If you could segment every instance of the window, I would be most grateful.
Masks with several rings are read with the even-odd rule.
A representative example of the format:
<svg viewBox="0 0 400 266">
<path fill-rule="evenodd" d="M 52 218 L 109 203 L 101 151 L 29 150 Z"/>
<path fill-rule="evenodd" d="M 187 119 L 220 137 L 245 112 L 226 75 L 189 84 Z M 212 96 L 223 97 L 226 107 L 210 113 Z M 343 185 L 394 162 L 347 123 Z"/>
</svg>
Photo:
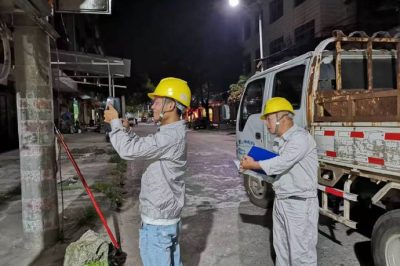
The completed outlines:
<svg viewBox="0 0 400 266">
<path fill-rule="evenodd" d="M 249 39 L 251 35 L 251 24 L 250 20 L 247 19 L 245 22 L 244 27 L 244 39 L 245 41 Z"/>
<path fill-rule="evenodd" d="M 264 87 L 265 83 L 265 79 L 259 79 L 248 84 L 245 91 L 243 99 L 241 103 L 240 110 L 239 131 L 243 131 L 245 125 L 250 115 L 256 114 L 260 114 L 262 111 L 262 104 Z"/>
<path fill-rule="evenodd" d="M 284 43 L 283 36 L 281 37 L 276 39 L 270 42 L 269 50 L 270 48 L 270 54 L 273 54 L 282 50 L 284 46 Z"/>
<path fill-rule="evenodd" d="M 229 105 L 225 104 L 220 106 L 221 110 L 220 109 L 221 116 L 223 120 L 229 120 L 230 118 L 230 109 Z"/>
<path fill-rule="evenodd" d="M 334 62 L 332 57 L 330 58 L 326 57 L 326 62 L 322 61 L 320 65 L 319 88 L 319 89 L 324 90 L 335 90 L 336 88 L 336 81 L 335 83 L 336 75 L 335 71 L 336 73 Z"/>
<path fill-rule="evenodd" d="M 270 13 L 269 11 L 270 19 L 270 24 L 271 24 L 277 20 L 282 16 L 283 16 L 283 0 L 272 0 L 274 1 L 270 2 L 269 7 Z"/>
<path fill-rule="evenodd" d="M 363 59 L 347 59 L 347 60 L 341 60 L 342 86 L 343 89 L 367 89 L 368 85 L 367 84 L 367 61 Z"/>
<path fill-rule="evenodd" d="M 296 45 L 306 44 L 314 39 L 314 20 L 311 21 L 296 28 L 294 33 L 295 37 L 295 41 Z"/>
<path fill-rule="evenodd" d="M 384 59 L 373 59 L 372 70 L 373 68 L 373 88 L 376 89 L 396 89 L 396 62 L 394 57 L 390 58 Z"/>
<path fill-rule="evenodd" d="M 342 88 L 346 90 L 353 89 L 368 89 L 367 70 L 367 61 L 364 57 L 364 59 L 342 59 Z M 396 77 L 395 70 L 396 72 L 395 62 L 395 58 L 389 58 L 385 59 L 373 59 L 372 69 L 373 73 L 373 89 L 396 89 Z"/>
<path fill-rule="evenodd" d="M 306 1 L 304 0 L 294 0 L 294 7 L 296 7 Z"/>
<path fill-rule="evenodd" d="M 305 69 L 305 65 L 301 65 L 277 73 L 275 76 L 273 91 L 273 97 L 284 97 L 292 104 L 294 109 L 299 109 L 301 104 L 301 99 L 303 83 Z"/>
</svg>

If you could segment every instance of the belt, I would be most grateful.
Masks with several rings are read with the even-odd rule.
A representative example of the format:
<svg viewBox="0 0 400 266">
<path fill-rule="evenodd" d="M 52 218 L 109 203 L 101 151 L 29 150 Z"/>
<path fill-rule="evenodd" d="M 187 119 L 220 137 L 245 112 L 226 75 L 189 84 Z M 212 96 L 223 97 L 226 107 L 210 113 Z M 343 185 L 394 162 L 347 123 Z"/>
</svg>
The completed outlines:
<svg viewBox="0 0 400 266">
<path fill-rule="evenodd" d="M 285 199 L 290 199 L 297 200 L 306 201 L 307 198 L 300 197 L 298 196 L 290 196 Z"/>
</svg>

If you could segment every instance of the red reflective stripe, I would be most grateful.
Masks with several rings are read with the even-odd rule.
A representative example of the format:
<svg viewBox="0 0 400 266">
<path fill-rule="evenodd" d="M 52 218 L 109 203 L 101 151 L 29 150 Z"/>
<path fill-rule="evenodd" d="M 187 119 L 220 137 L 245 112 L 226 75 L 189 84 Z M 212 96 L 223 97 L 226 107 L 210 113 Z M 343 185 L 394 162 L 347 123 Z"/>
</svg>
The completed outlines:
<svg viewBox="0 0 400 266">
<path fill-rule="evenodd" d="M 342 197 L 343 199 L 344 192 L 336 190 L 336 189 L 328 187 L 326 187 L 325 189 L 325 193 L 326 192 L 333 195 L 340 197 Z"/>
<path fill-rule="evenodd" d="M 365 133 L 361 132 L 354 131 L 350 133 L 350 137 L 353 138 L 364 138 L 364 134 Z"/>
<path fill-rule="evenodd" d="M 368 157 L 368 163 L 380 165 L 384 165 L 384 159 L 380 158 Z"/>
<path fill-rule="evenodd" d="M 387 140 L 400 140 L 400 133 L 385 133 L 384 139 Z"/>
<path fill-rule="evenodd" d="M 326 156 L 332 157 L 336 157 L 337 155 L 335 151 L 326 151 Z"/>
<path fill-rule="evenodd" d="M 335 136 L 335 131 L 324 131 L 324 136 Z"/>
</svg>

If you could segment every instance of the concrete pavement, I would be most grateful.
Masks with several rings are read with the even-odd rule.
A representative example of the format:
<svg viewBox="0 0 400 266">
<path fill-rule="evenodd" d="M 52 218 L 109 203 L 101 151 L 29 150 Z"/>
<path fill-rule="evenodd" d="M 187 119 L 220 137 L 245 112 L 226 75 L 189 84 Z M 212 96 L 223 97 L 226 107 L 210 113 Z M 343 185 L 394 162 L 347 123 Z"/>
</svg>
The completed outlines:
<svg viewBox="0 0 400 266">
<path fill-rule="evenodd" d="M 60 219 L 60 241 L 54 246 L 45 250 L 38 251 L 29 249 L 29 243 L 25 243 L 22 228 L 22 211 L 21 204 L 19 150 L 13 150 L 0 154 L 0 226 L 1 230 L 0 239 L 0 265 L 47 265 L 62 265 L 66 247 L 70 243 L 77 240 L 86 230 L 91 229 L 104 235 L 105 239 L 109 239 L 88 197 L 62 147 L 61 148 L 61 178 L 60 171 L 57 172 L 58 200 Z M 125 185 L 122 189 L 125 201 L 119 212 L 115 211 L 111 208 L 109 198 L 102 193 L 93 191 L 96 199 L 105 215 L 111 229 L 120 241 L 123 249 L 128 251 L 128 257 L 125 265 L 141 265 L 138 249 L 138 230 L 140 221 L 137 198 L 140 190 L 141 162 L 137 161 L 128 164 L 128 175 L 135 177 L 125 181 Z M 111 144 L 106 142 L 104 133 L 86 132 L 81 134 L 65 134 L 64 138 L 89 186 L 115 182 L 116 164 L 109 162 L 113 152 Z M 154 124 L 139 124 L 136 130 L 139 135 L 155 132 L 156 128 Z"/>
<path fill-rule="evenodd" d="M 92 207 L 90 200 L 83 188 L 72 165 L 61 146 L 61 174 L 62 182 L 60 182 L 60 172 L 57 172 L 58 194 L 58 201 L 60 216 L 60 242 L 47 250 L 37 251 L 28 249 L 29 243 L 24 243 L 24 238 L 22 230 L 22 217 L 20 184 L 19 149 L 0 154 L 0 226 L 1 230 L 0 239 L 0 265 L 62 265 L 65 249 L 69 243 L 76 240 L 89 228 L 101 233 L 108 239 L 104 229 Z M 125 265 L 141 265 L 138 247 L 138 230 L 140 223 L 137 198 L 140 190 L 141 162 L 136 161 L 128 163 L 128 173 L 132 178 L 126 180 L 123 190 L 128 193 L 124 195 L 125 201 L 119 213 L 110 209 L 110 200 L 102 193 L 94 192 L 95 196 L 108 220 L 109 225 L 121 242 L 121 247 L 129 253 Z M 109 162 L 113 150 L 111 144 L 106 142 L 104 134 L 92 132 L 87 132 L 80 134 L 68 134 L 64 135 L 65 140 L 78 164 L 86 180 L 91 187 L 100 182 L 104 183 L 111 182 L 115 171 L 115 163 Z M 154 132 L 157 128 L 152 124 L 140 124 L 136 129 L 139 135 Z M 233 130 L 202 130 L 201 134 L 219 134 L 223 135 L 232 134 Z"/>
</svg>

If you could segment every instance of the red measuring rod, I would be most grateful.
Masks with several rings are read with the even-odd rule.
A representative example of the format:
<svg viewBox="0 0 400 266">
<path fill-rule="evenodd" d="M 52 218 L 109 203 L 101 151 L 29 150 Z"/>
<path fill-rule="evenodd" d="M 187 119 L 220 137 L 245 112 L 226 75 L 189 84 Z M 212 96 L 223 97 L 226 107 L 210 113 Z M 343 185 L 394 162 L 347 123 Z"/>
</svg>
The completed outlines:
<svg viewBox="0 0 400 266">
<path fill-rule="evenodd" d="M 103 214 L 96 201 L 94 196 L 80 170 L 68 147 L 64 141 L 63 137 L 60 131 L 55 126 L 55 132 L 59 140 L 63 146 L 66 152 L 69 159 L 73 165 L 86 191 L 89 196 L 91 201 L 107 232 L 114 247 L 118 250 L 120 249 L 120 246 L 109 227 L 107 222 Z"/>
</svg>

